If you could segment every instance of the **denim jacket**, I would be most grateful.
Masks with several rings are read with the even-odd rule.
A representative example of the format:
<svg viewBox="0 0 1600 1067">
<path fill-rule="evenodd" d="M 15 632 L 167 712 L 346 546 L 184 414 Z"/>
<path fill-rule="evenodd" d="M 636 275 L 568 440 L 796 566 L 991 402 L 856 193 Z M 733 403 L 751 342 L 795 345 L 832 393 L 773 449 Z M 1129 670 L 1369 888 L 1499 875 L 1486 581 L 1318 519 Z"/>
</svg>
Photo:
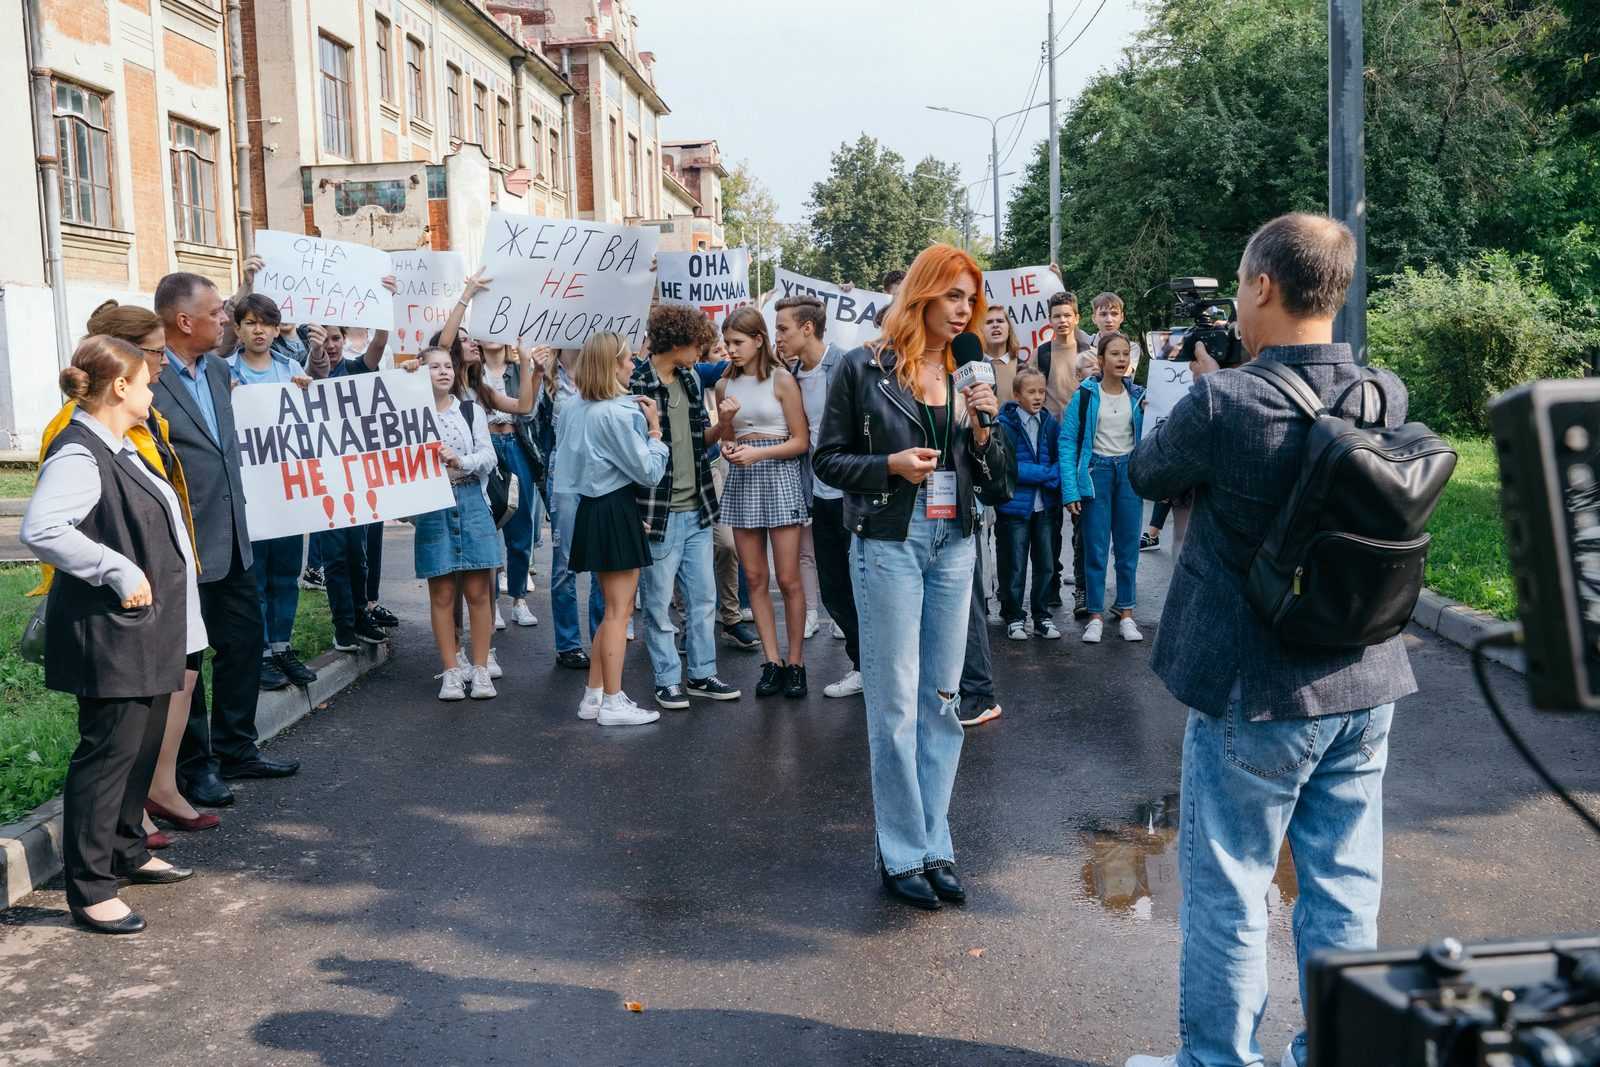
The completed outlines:
<svg viewBox="0 0 1600 1067">
<path fill-rule="evenodd" d="M 1011 441 L 1017 460 L 1017 487 L 1010 500 L 997 506 L 996 513 L 1007 518 L 1026 519 L 1033 513 L 1036 494 L 1042 494 L 1046 511 L 1061 507 L 1058 456 L 1059 430 L 1057 420 L 1047 409 L 1041 409 L 1037 450 L 1029 444 L 1022 411 L 1017 401 L 1009 401 L 1001 408 L 998 424 Z"/>
<path fill-rule="evenodd" d="M 1089 471 L 1101 400 L 1101 382 L 1090 378 L 1081 384 L 1077 393 L 1064 405 L 1061 417 L 1058 451 L 1061 481 L 1061 496 L 1063 505 L 1093 498 L 1095 494 Z M 1131 401 L 1134 445 L 1137 449 L 1142 433 L 1144 388 L 1134 384 L 1130 377 L 1123 381 Z M 1084 412 L 1081 418 L 1083 448 L 1079 449 L 1080 429 L 1080 412 Z"/>
</svg>

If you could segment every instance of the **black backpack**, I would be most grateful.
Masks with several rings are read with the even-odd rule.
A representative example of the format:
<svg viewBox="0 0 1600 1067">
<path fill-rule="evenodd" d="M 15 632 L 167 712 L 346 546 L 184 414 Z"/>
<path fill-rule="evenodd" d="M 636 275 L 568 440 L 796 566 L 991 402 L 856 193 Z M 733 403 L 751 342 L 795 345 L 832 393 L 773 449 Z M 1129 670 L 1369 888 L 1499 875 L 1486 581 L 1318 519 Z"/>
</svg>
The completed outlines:
<svg viewBox="0 0 1600 1067">
<path fill-rule="evenodd" d="M 1456 453 L 1424 424 L 1412 422 L 1391 430 L 1383 427 L 1387 401 L 1374 378 L 1366 373 L 1328 409 L 1313 389 L 1293 371 L 1269 360 L 1239 368 L 1271 384 L 1311 421 L 1298 481 L 1251 562 L 1246 579 L 1246 596 L 1254 611 L 1284 643 L 1330 650 L 1350 650 L 1381 643 L 1399 634 L 1409 620 L 1422 588 L 1430 538 L 1425 528 L 1457 463 Z M 1361 417 L 1353 421 L 1336 413 L 1353 389 L 1362 389 Z M 1370 414 L 1372 394 L 1377 394 L 1377 415 Z"/>
</svg>

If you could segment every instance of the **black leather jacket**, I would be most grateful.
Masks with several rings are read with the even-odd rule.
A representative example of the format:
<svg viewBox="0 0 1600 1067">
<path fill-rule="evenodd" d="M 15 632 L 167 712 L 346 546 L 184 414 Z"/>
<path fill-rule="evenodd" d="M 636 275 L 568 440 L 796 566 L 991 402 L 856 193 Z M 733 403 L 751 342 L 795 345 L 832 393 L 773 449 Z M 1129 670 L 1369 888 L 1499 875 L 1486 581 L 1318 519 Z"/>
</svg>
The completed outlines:
<svg viewBox="0 0 1600 1067">
<path fill-rule="evenodd" d="M 901 387 L 894 374 L 895 354 L 890 348 L 876 354 L 870 346 L 847 352 L 830 385 L 819 440 L 813 456 L 814 469 L 823 482 L 845 491 L 844 514 L 847 527 L 859 536 L 883 540 L 905 540 L 919 487 L 889 472 L 888 456 L 910 447 L 932 447 L 915 398 Z M 975 493 L 984 504 L 993 506 L 1011 499 L 1017 476 L 1016 458 L 997 424 L 983 447 L 975 446 L 964 409 L 956 418 L 952 460 L 957 474 L 958 500 L 970 503 Z M 960 508 L 963 533 L 971 535 L 976 511 L 968 506 Z"/>
</svg>

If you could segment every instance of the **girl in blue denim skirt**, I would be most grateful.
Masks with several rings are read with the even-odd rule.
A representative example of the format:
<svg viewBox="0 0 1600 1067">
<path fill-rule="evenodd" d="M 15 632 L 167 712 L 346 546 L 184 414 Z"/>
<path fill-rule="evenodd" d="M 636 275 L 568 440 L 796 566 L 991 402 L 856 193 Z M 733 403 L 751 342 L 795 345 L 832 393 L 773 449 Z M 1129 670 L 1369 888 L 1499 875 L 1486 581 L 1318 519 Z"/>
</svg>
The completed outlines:
<svg viewBox="0 0 1600 1067">
<path fill-rule="evenodd" d="M 1113 548 L 1115 553 L 1116 602 L 1121 637 L 1128 642 L 1144 639 L 1133 618 L 1144 501 L 1133 491 L 1128 474 L 1129 462 L 1141 435 L 1143 388 L 1135 385 L 1131 377 L 1131 343 L 1121 332 L 1101 333 L 1094 346 L 1101 368 L 1100 380 L 1086 379 L 1062 410 L 1059 451 L 1063 505 L 1084 523 L 1086 605 L 1090 614 L 1081 639 L 1086 643 L 1101 642 L 1107 571 Z"/>
</svg>

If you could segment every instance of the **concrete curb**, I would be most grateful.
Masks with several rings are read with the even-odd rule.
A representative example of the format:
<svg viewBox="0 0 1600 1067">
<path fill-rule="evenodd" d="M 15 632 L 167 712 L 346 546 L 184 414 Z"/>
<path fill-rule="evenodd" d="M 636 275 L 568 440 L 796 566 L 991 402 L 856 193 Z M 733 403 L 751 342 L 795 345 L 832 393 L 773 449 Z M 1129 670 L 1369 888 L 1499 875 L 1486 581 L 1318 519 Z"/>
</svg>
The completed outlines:
<svg viewBox="0 0 1600 1067">
<path fill-rule="evenodd" d="M 0 827 L 0 908 L 9 907 L 61 871 L 62 798 L 58 795 L 27 814 L 21 821 Z M 260 742 L 266 742 L 303 718 L 390 658 L 389 645 L 365 646 L 359 654 L 329 652 L 311 664 L 319 676 L 309 689 L 291 688 L 260 694 L 256 720 Z"/>
<path fill-rule="evenodd" d="M 30 498 L 0 498 L 0 517 L 20 517 L 24 515 Z"/>
<path fill-rule="evenodd" d="M 1469 649 L 1482 634 L 1505 625 L 1503 620 L 1425 588 L 1412 614 L 1412 622 L 1463 648 Z M 1520 673 L 1526 673 L 1525 657 L 1521 649 L 1490 648 L 1486 657 Z"/>
</svg>

